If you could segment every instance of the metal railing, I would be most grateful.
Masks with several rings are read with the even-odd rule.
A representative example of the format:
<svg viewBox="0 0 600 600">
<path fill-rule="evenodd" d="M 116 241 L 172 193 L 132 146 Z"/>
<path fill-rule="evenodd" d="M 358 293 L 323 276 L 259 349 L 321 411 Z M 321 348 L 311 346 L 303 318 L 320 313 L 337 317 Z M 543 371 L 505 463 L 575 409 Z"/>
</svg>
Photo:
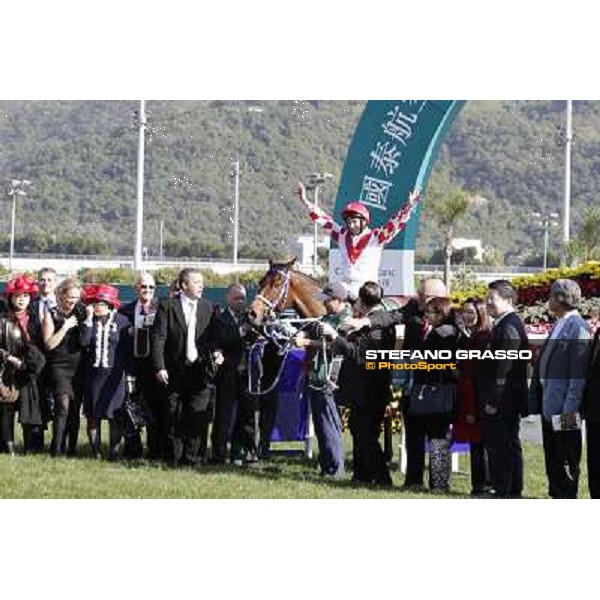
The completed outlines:
<svg viewBox="0 0 600 600">
<path fill-rule="evenodd" d="M 84 254 L 64 254 L 34 253 L 15 253 L 12 258 L 16 259 L 55 260 L 80 260 L 122 262 L 133 262 L 133 255 L 106 255 Z M 144 262 L 150 262 L 155 263 L 166 262 L 170 263 L 175 262 L 232 263 L 231 258 L 225 257 L 162 257 L 149 255 L 144 257 Z M 237 263 L 246 264 L 257 264 L 268 263 L 268 258 L 260 259 L 244 258 L 240 258 Z M 0 261 L 8 258 L 8 254 L 0 253 Z"/>
<path fill-rule="evenodd" d="M 540 272 L 544 269 L 541 267 L 509 266 L 499 266 L 471 265 L 467 264 L 466 268 L 475 273 L 501 273 L 524 274 L 531 274 Z M 415 264 L 414 271 L 444 271 L 444 264 L 431 264 L 423 263 L 421 264 Z M 455 272 L 457 268 L 462 266 L 462 264 L 456 264 L 452 263 L 452 271 Z"/>
</svg>

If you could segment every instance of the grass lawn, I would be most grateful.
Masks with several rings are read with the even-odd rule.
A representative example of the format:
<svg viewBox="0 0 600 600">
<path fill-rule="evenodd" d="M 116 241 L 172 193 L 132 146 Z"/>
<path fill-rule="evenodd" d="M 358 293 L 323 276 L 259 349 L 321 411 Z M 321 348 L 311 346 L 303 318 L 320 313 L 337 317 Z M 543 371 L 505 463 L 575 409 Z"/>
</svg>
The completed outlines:
<svg viewBox="0 0 600 600">
<path fill-rule="evenodd" d="M 451 493 L 444 496 L 432 496 L 427 493 L 406 493 L 399 490 L 403 478 L 395 463 L 391 468 L 395 487 L 391 490 L 354 485 L 350 480 L 351 471 L 342 481 L 325 481 L 317 475 L 316 461 L 297 456 L 275 454 L 271 460 L 248 467 L 220 466 L 204 466 L 197 469 L 185 469 L 173 470 L 160 464 L 143 461 L 112 463 L 91 460 L 87 446 L 83 443 L 80 458 L 52 459 L 44 455 L 11 457 L 0 454 L 0 497 L 5 498 L 340 498 L 464 498 L 470 493 L 469 462 L 467 455 L 461 456 L 460 463 L 461 472 L 452 476 Z M 547 498 L 542 448 L 535 444 L 525 444 L 525 496 L 529 498 Z M 587 482 L 584 461 L 581 462 L 583 471 L 580 484 L 580 497 L 587 497 Z M 350 459 L 350 441 L 347 437 L 348 463 Z"/>
</svg>

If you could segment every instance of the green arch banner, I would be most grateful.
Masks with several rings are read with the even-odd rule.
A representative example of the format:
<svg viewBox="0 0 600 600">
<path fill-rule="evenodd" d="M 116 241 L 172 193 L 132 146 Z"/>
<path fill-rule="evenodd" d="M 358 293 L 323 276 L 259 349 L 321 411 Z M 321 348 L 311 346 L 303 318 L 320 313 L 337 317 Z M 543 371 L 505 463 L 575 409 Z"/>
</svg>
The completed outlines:
<svg viewBox="0 0 600 600">
<path fill-rule="evenodd" d="M 366 105 L 352 140 L 344 166 L 335 204 L 334 217 L 340 222 L 342 209 L 349 201 L 359 201 L 370 208 L 373 226 L 383 225 L 404 203 L 413 188 L 425 189 L 441 143 L 455 118 L 464 105 L 465 101 L 447 100 L 391 100 L 387 101 L 369 101 Z M 379 274 L 379 280 L 387 294 L 414 294 L 414 253 L 420 215 L 420 206 L 403 231 L 384 249 Z M 330 280 L 338 280 L 341 276 L 339 249 L 332 246 L 329 259 Z"/>
</svg>

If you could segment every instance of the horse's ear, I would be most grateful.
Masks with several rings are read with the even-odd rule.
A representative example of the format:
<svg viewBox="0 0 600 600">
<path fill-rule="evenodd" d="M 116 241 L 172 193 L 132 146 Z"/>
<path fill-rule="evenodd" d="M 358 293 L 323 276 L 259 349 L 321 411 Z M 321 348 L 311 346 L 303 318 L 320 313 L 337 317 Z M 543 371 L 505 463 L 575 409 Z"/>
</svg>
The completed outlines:
<svg viewBox="0 0 600 600">
<path fill-rule="evenodd" d="M 273 265 L 273 262 L 271 258 L 268 259 L 269 265 L 269 269 L 271 269 Z"/>
<path fill-rule="evenodd" d="M 291 269 L 295 266 L 298 260 L 298 258 L 299 257 L 295 256 L 287 263 L 288 268 Z"/>
</svg>

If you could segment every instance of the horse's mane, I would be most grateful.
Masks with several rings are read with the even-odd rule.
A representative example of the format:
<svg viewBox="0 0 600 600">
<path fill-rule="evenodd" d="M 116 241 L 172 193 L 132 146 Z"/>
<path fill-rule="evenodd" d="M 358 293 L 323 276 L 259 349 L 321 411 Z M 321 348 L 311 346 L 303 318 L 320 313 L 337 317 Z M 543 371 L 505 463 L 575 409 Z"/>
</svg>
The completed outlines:
<svg viewBox="0 0 600 600">
<path fill-rule="evenodd" d="M 322 287 L 321 283 L 313 277 L 299 270 L 290 268 L 287 263 L 273 263 L 266 274 L 259 283 L 259 285 L 262 285 L 267 276 L 272 272 L 278 270 L 283 270 L 288 271 L 292 274 L 297 275 L 313 284 L 317 288 L 321 289 Z"/>
<path fill-rule="evenodd" d="M 322 286 L 320 282 L 318 280 L 311 276 L 299 270 L 292 270 L 292 272 L 307 280 L 315 285 L 315 287 L 321 288 Z"/>
</svg>

